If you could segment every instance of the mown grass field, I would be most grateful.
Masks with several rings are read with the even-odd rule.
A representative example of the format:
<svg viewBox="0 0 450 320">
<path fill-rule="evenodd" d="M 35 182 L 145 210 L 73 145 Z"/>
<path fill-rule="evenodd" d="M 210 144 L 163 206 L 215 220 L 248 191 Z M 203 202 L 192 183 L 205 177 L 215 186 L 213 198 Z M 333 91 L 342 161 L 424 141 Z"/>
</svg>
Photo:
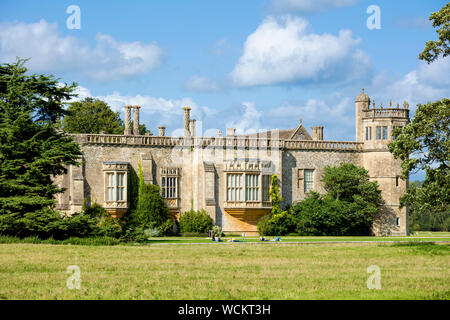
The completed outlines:
<svg viewBox="0 0 450 320">
<path fill-rule="evenodd" d="M 281 237 L 281 242 L 359 242 L 373 242 L 377 241 L 392 242 L 423 242 L 427 241 L 431 242 L 450 241 L 450 232 L 418 232 L 413 235 L 402 237 L 398 236 L 386 237 L 360 236 L 285 236 Z M 149 238 L 148 243 L 151 244 L 160 244 L 195 243 L 211 243 L 213 239 L 205 237 L 155 237 L 153 238 Z M 248 236 L 244 238 L 238 235 L 227 235 L 222 237 L 222 241 L 226 243 L 230 240 L 237 240 L 249 243 L 261 242 L 258 236 Z M 266 241 L 270 241 L 273 237 L 266 237 Z"/>
<path fill-rule="evenodd" d="M 310 244 L 293 244 L 273 243 L 260 245 L 237 243 L 227 245 L 215 244 L 144 246 L 89 246 L 34 244 L 0 244 L 0 299 L 6 299 L 450 299 L 450 245 L 418 243 Z M 78 265 L 81 270 L 81 289 L 69 290 L 65 284 L 70 275 L 65 272 L 69 265 Z M 372 264 L 381 268 L 381 290 L 369 290 L 366 284 L 368 277 L 367 268 Z"/>
</svg>

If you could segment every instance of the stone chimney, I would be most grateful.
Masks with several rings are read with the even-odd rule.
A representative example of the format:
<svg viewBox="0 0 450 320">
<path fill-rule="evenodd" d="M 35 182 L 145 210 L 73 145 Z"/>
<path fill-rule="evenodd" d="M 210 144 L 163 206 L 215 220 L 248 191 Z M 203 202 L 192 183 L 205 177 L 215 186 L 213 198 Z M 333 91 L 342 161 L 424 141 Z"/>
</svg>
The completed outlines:
<svg viewBox="0 0 450 320">
<path fill-rule="evenodd" d="M 191 108 L 187 107 L 185 107 L 183 108 L 184 112 L 184 135 L 186 136 L 190 136 L 190 127 L 189 129 L 190 123 L 190 112 Z"/>
<path fill-rule="evenodd" d="M 140 106 L 136 105 L 134 107 L 133 105 L 134 111 L 133 115 L 134 117 L 134 123 L 133 134 L 135 135 L 139 135 L 139 112 Z"/>
<path fill-rule="evenodd" d="M 236 128 L 227 128 L 226 135 L 229 136 L 234 136 L 236 131 Z"/>
<path fill-rule="evenodd" d="M 160 126 L 158 127 L 159 131 L 159 136 L 163 137 L 164 135 L 165 137 L 165 131 L 166 127 L 164 126 Z"/>
<path fill-rule="evenodd" d="M 189 130 L 192 137 L 196 136 L 195 135 L 195 126 L 196 120 L 194 119 L 190 119 L 189 124 Z"/>
<path fill-rule="evenodd" d="M 125 120 L 125 124 L 124 135 L 131 135 L 131 110 L 132 106 L 126 105 L 128 106 L 124 106 Z"/>
<path fill-rule="evenodd" d="M 314 126 L 316 127 L 311 127 L 311 136 L 313 140 L 323 140 L 323 126 Z"/>
</svg>

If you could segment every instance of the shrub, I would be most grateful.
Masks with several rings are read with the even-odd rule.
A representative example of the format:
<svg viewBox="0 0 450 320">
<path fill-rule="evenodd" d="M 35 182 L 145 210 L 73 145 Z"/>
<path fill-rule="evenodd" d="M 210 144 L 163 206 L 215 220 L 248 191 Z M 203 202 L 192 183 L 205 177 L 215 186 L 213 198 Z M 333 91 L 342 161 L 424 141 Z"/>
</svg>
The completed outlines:
<svg viewBox="0 0 450 320">
<path fill-rule="evenodd" d="M 275 214 L 270 214 L 266 215 L 260 219 L 257 225 L 258 231 L 261 236 L 271 236 L 286 235 L 295 231 L 296 227 L 296 221 L 294 217 L 290 211 L 282 211 L 281 213 Z"/>
<path fill-rule="evenodd" d="M 162 197 L 158 186 L 150 184 L 142 184 L 139 193 L 139 197 L 136 210 L 132 211 L 129 217 L 128 225 L 133 229 L 161 228 L 167 231 L 168 209 L 163 198 Z"/>
<path fill-rule="evenodd" d="M 81 213 L 91 217 L 94 218 L 100 218 L 109 216 L 108 212 L 99 204 L 95 202 L 90 205 L 87 204 L 89 203 L 85 200 L 83 204 L 82 210 Z"/>
<path fill-rule="evenodd" d="M 54 231 L 52 236 L 56 239 L 65 239 L 71 237 L 88 237 L 95 236 L 98 230 L 97 219 L 93 218 L 85 214 L 82 213 L 69 216 L 63 218 L 63 223 L 59 227 L 59 229 Z"/>
<path fill-rule="evenodd" d="M 176 232 L 174 232 L 174 221 L 170 218 L 168 218 L 159 228 L 161 236 L 162 235 L 176 235 Z"/>
<path fill-rule="evenodd" d="M 258 233 L 262 236 L 269 236 L 273 234 L 273 231 L 272 226 L 270 223 L 271 215 L 269 214 L 264 216 L 258 221 L 257 226 Z"/>
<path fill-rule="evenodd" d="M 215 237 L 219 237 L 223 236 L 223 233 L 221 227 L 217 225 L 214 225 L 212 228 L 212 235 Z"/>
<path fill-rule="evenodd" d="M 95 202 L 89 206 L 86 201 L 83 206 L 81 214 L 87 217 L 92 218 L 95 225 L 93 228 L 93 232 L 96 236 L 105 237 L 111 237 L 118 238 L 122 233 L 122 226 L 119 221 L 119 219 L 112 218 L 107 211 L 102 206 Z"/>
<path fill-rule="evenodd" d="M 323 196 L 313 193 L 304 200 L 296 204 L 292 208 L 292 213 L 296 222 L 296 232 L 301 235 L 305 236 L 316 235 L 320 236 L 367 235 L 371 235 L 371 227 L 374 216 L 379 209 L 372 204 L 366 202 L 359 197 L 355 197 L 355 202 L 351 203 L 346 201 L 335 200 L 329 196 Z"/>
<path fill-rule="evenodd" d="M 91 237 L 85 238 L 75 237 L 71 237 L 63 240 L 59 240 L 51 238 L 45 239 L 41 239 L 37 236 L 21 238 L 9 236 L 0 236 L 0 243 L 4 244 L 7 243 L 21 243 L 44 244 L 62 244 L 69 245 L 67 244 L 78 245 L 117 245 L 121 242 L 117 239 L 109 237 Z"/>
<path fill-rule="evenodd" d="M 212 229 L 213 225 L 213 221 L 211 217 L 207 214 L 205 210 L 195 211 L 192 208 L 191 210 L 181 214 L 179 221 L 180 229 L 181 233 L 191 232 L 202 233 L 208 233 L 208 231 Z"/>
<path fill-rule="evenodd" d="M 272 208 L 271 213 L 274 214 L 272 215 L 281 213 L 280 204 L 283 200 L 280 195 L 279 186 L 277 175 L 272 175 L 271 182 L 271 186 L 269 191 L 269 195 L 271 200 Z"/>
<path fill-rule="evenodd" d="M 109 237 L 118 238 L 120 237 L 123 231 L 123 230 L 122 226 L 118 220 L 111 217 L 103 217 L 105 218 L 101 218 L 98 222 L 96 233 L 97 236 Z"/>
<path fill-rule="evenodd" d="M 144 230 L 143 231 L 144 235 L 146 235 L 148 237 L 159 237 L 161 233 L 159 229 L 155 227 L 151 227 Z"/>
</svg>

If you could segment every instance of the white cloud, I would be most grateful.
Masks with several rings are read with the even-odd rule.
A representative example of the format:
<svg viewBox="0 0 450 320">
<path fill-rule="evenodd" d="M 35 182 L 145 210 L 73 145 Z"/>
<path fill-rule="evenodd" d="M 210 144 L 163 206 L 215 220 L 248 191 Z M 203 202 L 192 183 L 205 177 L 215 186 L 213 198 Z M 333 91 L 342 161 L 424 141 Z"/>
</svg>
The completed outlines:
<svg viewBox="0 0 450 320">
<path fill-rule="evenodd" d="M 375 99 L 377 107 L 382 102 L 384 106 L 391 98 L 394 104 L 398 103 L 401 105 L 404 100 L 408 101 L 411 110 L 415 111 L 417 104 L 423 104 L 429 101 L 439 100 L 450 95 L 450 80 L 448 75 L 450 74 L 450 57 L 446 57 L 429 64 L 422 62 L 419 63 L 417 68 L 409 72 L 400 78 L 396 79 L 391 79 L 388 74 L 383 73 L 375 77 L 370 88 L 372 93 L 371 97 Z"/>
<path fill-rule="evenodd" d="M 235 128 L 237 134 L 249 134 L 258 132 L 261 128 L 260 121 L 262 116 L 262 112 L 258 111 L 254 103 L 252 102 L 242 102 L 242 106 L 240 109 L 239 114 L 235 114 L 234 120 L 228 121 L 226 125 L 227 128 Z"/>
<path fill-rule="evenodd" d="M 327 140 L 354 140 L 354 126 L 350 125 L 354 123 L 354 110 L 353 97 L 344 96 L 338 93 L 327 96 L 320 99 L 309 99 L 305 101 L 293 102 L 288 102 L 269 110 L 265 114 L 270 121 L 271 126 L 276 127 L 295 128 L 300 118 L 304 127 L 310 132 L 310 127 L 320 125 L 324 126 L 324 138 Z"/>
<path fill-rule="evenodd" d="M 141 106 L 140 112 L 142 120 L 141 122 L 149 126 L 154 133 L 157 125 L 166 125 L 176 133 L 182 135 L 183 117 L 183 112 L 182 108 L 188 106 L 191 108 L 191 117 L 201 121 L 206 118 L 216 115 L 216 110 L 197 104 L 191 97 L 184 97 L 180 99 L 167 99 L 160 97 L 156 97 L 145 95 L 123 95 L 116 91 L 110 94 L 101 96 L 93 96 L 88 88 L 78 86 L 75 92 L 79 96 L 71 101 L 80 101 L 87 97 L 90 97 L 104 101 L 115 111 L 123 112 L 124 105 L 137 105 Z"/>
<path fill-rule="evenodd" d="M 321 12 L 354 5 L 357 3 L 357 0 L 272 0 L 272 3 L 271 3 L 275 10 L 286 11 L 309 12 Z"/>
<path fill-rule="evenodd" d="M 230 75 L 232 81 L 235 85 L 243 87 L 250 86 L 312 81 L 346 81 L 366 77 L 370 71 L 370 58 L 357 47 L 361 40 L 353 37 L 351 30 L 341 30 L 337 36 L 325 33 L 321 35 L 307 32 L 308 23 L 304 19 L 287 15 L 279 18 L 269 17 L 265 19 L 255 32 L 249 35 L 244 45 L 244 52 Z"/>
<path fill-rule="evenodd" d="M 56 23 L 49 23 L 44 20 L 28 24 L 21 22 L 0 24 L 0 59 L 11 63 L 18 56 L 22 58 L 31 58 L 27 65 L 32 71 L 51 73 L 78 72 L 85 76 L 96 81 L 110 81 L 145 73 L 161 65 L 163 57 L 163 52 L 155 43 L 145 44 L 138 42 L 119 42 L 109 35 L 99 33 L 96 37 L 96 45 L 93 49 L 83 40 L 70 36 L 60 36 Z"/>
<path fill-rule="evenodd" d="M 218 82 L 209 78 L 193 75 L 185 82 L 185 87 L 190 90 L 201 92 L 214 92 L 219 90 L 221 86 Z"/>
</svg>

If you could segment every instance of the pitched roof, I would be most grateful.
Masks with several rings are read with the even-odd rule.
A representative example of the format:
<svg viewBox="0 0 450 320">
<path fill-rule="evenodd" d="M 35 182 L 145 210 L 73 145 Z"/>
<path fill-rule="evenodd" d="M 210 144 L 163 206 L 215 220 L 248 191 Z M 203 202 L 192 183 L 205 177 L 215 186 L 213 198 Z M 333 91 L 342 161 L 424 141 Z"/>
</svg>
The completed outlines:
<svg viewBox="0 0 450 320">
<path fill-rule="evenodd" d="M 297 126 L 297 128 L 285 130 L 278 130 L 278 137 L 279 139 L 288 140 L 312 140 L 311 136 L 303 126 L 301 123 Z M 241 137 L 243 136 L 245 137 L 258 138 L 271 138 L 274 130 L 270 130 L 272 131 L 268 131 L 250 134 L 244 135 L 235 135 Z"/>
</svg>

